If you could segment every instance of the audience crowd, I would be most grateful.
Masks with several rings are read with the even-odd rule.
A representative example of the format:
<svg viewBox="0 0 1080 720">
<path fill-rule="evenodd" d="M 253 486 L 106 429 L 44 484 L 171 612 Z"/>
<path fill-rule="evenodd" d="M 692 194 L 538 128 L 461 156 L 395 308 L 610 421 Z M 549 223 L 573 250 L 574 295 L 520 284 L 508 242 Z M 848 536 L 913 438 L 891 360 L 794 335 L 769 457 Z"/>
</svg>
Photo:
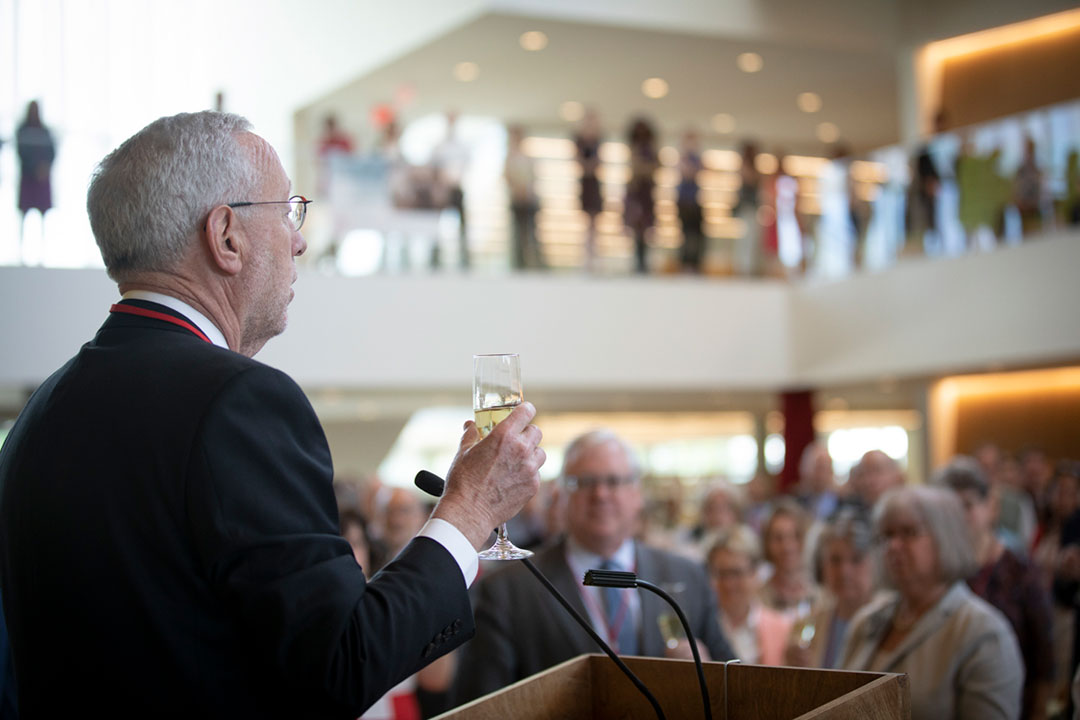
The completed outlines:
<svg viewBox="0 0 1080 720">
<path fill-rule="evenodd" d="M 604 638 L 622 653 L 689 658 L 688 643 L 649 593 L 583 587 L 579 578 L 590 566 L 632 570 L 670 590 L 688 613 L 705 660 L 737 658 L 746 663 L 907 673 L 910 679 L 912 718 L 1070 718 L 1080 623 L 1080 462 L 1054 461 L 1041 449 L 1029 448 L 1014 456 L 989 443 L 937 469 L 927 484 L 909 484 L 900 465 L 882 451 L 868 451 L 844 479 L 835 476 L 827 448 L 815 442 L 804 450 L 798 484 L 782 495 L 769 493 L 774 484 L 763 476 L 744 486 L 713 480 L 691 501 L 665 501 L 657 513 L 632 449 L 612 433 L 597 431 L 578 438 L 568 449 L 560 479 L 546 485 L 510 530 L 516 541 L 537 551 L 536 564 Z M 364 717 L 420 717 L 440 712 L 580 654 L 598 650 L 518 563 L 489 563 L 472 589 L 478 634 L 462 650 L 406 682 Z M 424 500 L 410 491 L 388 488 L 373 479 L 339 484 L 343 531 L 369 575 L 377 571 L 425 520 Z"/>
</svg>

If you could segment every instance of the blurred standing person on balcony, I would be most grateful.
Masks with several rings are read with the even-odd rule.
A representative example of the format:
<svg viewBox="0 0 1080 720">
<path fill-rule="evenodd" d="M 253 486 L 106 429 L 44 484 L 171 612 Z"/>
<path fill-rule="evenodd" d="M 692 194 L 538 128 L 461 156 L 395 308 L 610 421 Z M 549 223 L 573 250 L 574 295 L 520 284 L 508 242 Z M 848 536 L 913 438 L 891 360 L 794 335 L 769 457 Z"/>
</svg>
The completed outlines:
<svg viewBox="0 0 1080 720">
<path fill-rule="evenodd" d="M 600 128 L 598 116 L 594 109 L 588 108 L 585 113 L 580 129 L 574 139 L 576 150 L 576 158 L 581 167 L 580 196 L 581 209 L 586 215 L 587 223 L 584 252 L 584 264 L 586 270 L 591 271 L 595 263 L 596 217 L 602 210 L 602 199 L 600 183 L 598 178 L 600 137 Z"/>
<path fill-rule="evenodd" d="M 966 521 L 971 532 L 978 569 L 975 574 L 967 578 L 967 583 L 974 593 L 998 609 L 1009 620 L 1018 641 L 1026 670 L 1021 718 L 1039 720 L 1045 719 L 1053 672 L 1052 615 L 1049 597 L 1036 568 L 1028 561 L 1006 549 L 994 533 L 996 501 L 991 492 L 991 486 L 978 464 L 971 457 L 959 456 L 935 474 L 933 484 L 946 487 L 956 493 L 964 509 Z"/>
<path fill-rule="evenodd" d="M 751 141 L 745 141 L 741 147 L 740 184 L 737 203 L 732 214 L 742 222 L 742 231 L 735 245 L 734 269 L 737 275 L 751 277 L 758 276 L 761 272 L 762 251 L 761 244 L 761 231 L 757 216 L 761 177 L 756 167 L 757 145 Z"/>
<path fill-rule="evenodd" d="M 504 169 L 504 176 L 509 191 L 512 226 L 511 264 L 514 269 L 519 270 L 527 268 L 542 268 L 544 264 L 539 247 L 535 224 L 538 204 L 534 187 L 535 183 L 534 161 L 523 151 L 524 131 L 520 125 L 514 125 L 508 129 L 508 146 Z"/>
<path fill-rule="evenodd" d="M 815 263 L 819 275 L 830 278 L 842 277 L 851 273 L 854 268 L 857 237 L 857 230 L 851 202 L 851 190 L 849 176 L 849 150 L 844 144 L 833 146 L 830 161 L 823 166 L 819 179 L 821 214 L 816 233 L 817 245 Z"/>
<path fill-rule="evenodd" d="M 1013 197 L 1014 204 L 1019 212 L 1024 236 L 1039 231 L 1042 225 L 1043 183 L 1043 174 L 1036 161 L 1036 146 L 1033 138 L 1027 137 L 1025 141 L 1024 156 L 1014 178 Z"/>
<path fill-rule="evenodd" d="M 1080 224 L 1080 151 L 1073 149 L 1067 157 L 1065 181 L 1066 189 L 1064 203 L 1065 222 L 1070 225 Z"/>
<path fill-rule="evenodd" d="M 336 261 L 343 237 L 349 228 L 347 219 L 348 209 L 355 198 L 349 197 L 349 176 L 352 169 L 350 161 L 355 149 L 354 137 L 341 128 L 338 117 L 331 112 L 324 117 L 323 130 L 317 142 L 317 188 L 320 199 L 326 202 L 329 208 L 329 231 L 325 250 L 320 257 L 320 261 L 332 266 Z"/>
<path fill-rule="evenodd" d="M 705 239 L 702 228 L 703 222 L 703 213 L 699 197 L 698 175 L 703 169 L 698 133 L 689 129 L 683 135 L 679 158 L 680 181 L 677 187 L 677 207 L 683 234 L 683 243 L 680 255 L 682 269 L 686 272 L 697 273 L 702 272 L 705 253 Z"/>
<path fill-rule="evenodd" d="M 992 250 L 996 244 L 994 229 L 1000 209 L 997 203 L 996 175 L 991 157 L 976 155 L 969 134 L 963 140 L 960 153 L 956 161 L 955 175 L 959 194 L 958 218 L 966 235 L 968 249 L 983 251 Z"/>
<path fill-rule="evenodd" d="M 785 272 L 790 276 L 801 270 L 805 259 L 802 234 L 797 213 L 798 180 L 789 174 L 785 166 L 787 161 L 782 152 L 778 156 L 778 163 L 774 186 L 776 217 L 777 247 L 778 258 Z"/>
<path fill-rule="evenodd" d="M 908 247 L 912 254 L 923 253 L 927 247 L 937 248 L 937 197 L 940 187 L 940 177 L 930 152 L 929 145 L 923 145 L 912 161 L 912 179 L 909 187 L 907 215 Z"/>
<path fill-rule="evenodd" d="M 436 147 L 432 158 L 438 181 L 446 195 L 446 206 L 456 211 L 459 218 L 459 263 L 462 269 L 468 269 L 470 265 L 470 258 L 463 188 L 463 182 L 469 161 L 469 150 L 457 135 L 457 113 L 451 111 L 446 114 L 446 134 L 444 140 Z M 433 268 L 439 267 L 441 261 L 438 242 L 433 245 L 431 264 Z"/>
<path fill-rule="evenodd" d="M 1020 716 L 1024 668 L 1017 641 L 1007 620 L 997 609 L 971 592 L 964 580 L 978 567 L 961 504 L 952 492 L 938 487 L 910 486 L 888 492 L 874 510 L 874 533 L 879 542 L 885 581 L 892 591 L 880 594 L 859 611 L 852 620 L 839 666 L 845 669 L 909 674 L 911 720 L 1014 720 Z"/>
<path fill-rule="evenodd" d="M 655 144 L 655 132 L 651 124 L 643 118 L 637 118 L 632 122 L 628 135 L 628 143 L 630 150 L 630 178 L 627 184 L 624 211 L 625 224 L 631 231 L 635 249 L 635 271 L 641 275 L 647 272 L 647 256 L 646 233 L 653 225 L 655 221 L 653 192 L 654 188 L 654 175 L 658 165 L 658 158 Z"/>
<path fill-rule="evenodd" d="M 21 258 L 25 219 L 30 210 L 38 209 L 42 222 L 42 240 L 44 240 L 44 219 L 47 212 L 52 208 L 51 171 L 56 152 L 55 143 L 51 133 L 42 121 L 39 103 L 35 100 L 28 104 L 25 119 L 16 130 L 16 140 L 20 171 L 19 200 L 18 208 L 21 214 L 19 235 L 20 253 Z"/>
<path fill-rule="evenodd" d="M 321 157 L 333 153 L 338 153 L 347 155 L 353 153 L 355 149 L 355 143 L 351 135 L 341 129 L 336 114 L 328 114 L 324 119 L 323 133 L 319 139 L 318 153 Z"/>
</svg>

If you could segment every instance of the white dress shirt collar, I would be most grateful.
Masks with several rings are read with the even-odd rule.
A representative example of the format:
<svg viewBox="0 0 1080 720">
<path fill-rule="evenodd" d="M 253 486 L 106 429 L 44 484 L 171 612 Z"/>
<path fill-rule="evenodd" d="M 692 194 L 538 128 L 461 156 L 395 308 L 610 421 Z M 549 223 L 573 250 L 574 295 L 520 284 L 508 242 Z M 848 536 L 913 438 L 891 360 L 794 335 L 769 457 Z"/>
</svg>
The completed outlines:
<svg viewBox="0 0 1080 720">
<path fill-rule="evenodd" d="M 222 332 L 205 316 L 186 303 L 178 299 L 158 292 L 143 290 L 130 290 L 122 294 L 122 299 L 127 300 L 133 299 L 154 302 L 169 308 L 183 315 L 208 337 L 214 345 L 228 349 L 228 345 Z"/>
</svg>

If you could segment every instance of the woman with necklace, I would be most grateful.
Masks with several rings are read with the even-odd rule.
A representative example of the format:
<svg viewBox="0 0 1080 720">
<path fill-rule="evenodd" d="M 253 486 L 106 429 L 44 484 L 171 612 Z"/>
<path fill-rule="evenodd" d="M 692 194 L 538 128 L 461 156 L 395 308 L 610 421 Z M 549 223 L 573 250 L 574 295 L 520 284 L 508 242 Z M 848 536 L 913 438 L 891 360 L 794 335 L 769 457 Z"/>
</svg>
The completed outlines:
<svg viewBox="0 0 1080 720">
<path fill-rule="evenodd" d="M 840 666 L 846 669 L 909 674 L 912 720 L 1013 720 L 1020 716 L 1024 667 L 1016 640 L 1006 619 L 997 610 L 971 592 L 964 581 L 976 568 L 974 551 L 960 503 L 951 491 L 923 486 L 907 486 L 888 492 L 874 509 L 874 529 L 879 542 L 884 580 L 894 591 L 878 596 L 859 612 L 852 621 Z"/>
<path fill-rule="evenodd" d="M 790 621 L 797 621 L 807 616 L 819 597 L 819 591 L 809 576 L 804 555 L 804 546 L 808 522 L 806 514 L 798 503 L 788 497 L 776 500 L 762 530 L 762 541 L 764 556 L 770 567 L 770 573 L 761 587 L 760 596 L 764 605 L 784 614 Z"/>
</svg>

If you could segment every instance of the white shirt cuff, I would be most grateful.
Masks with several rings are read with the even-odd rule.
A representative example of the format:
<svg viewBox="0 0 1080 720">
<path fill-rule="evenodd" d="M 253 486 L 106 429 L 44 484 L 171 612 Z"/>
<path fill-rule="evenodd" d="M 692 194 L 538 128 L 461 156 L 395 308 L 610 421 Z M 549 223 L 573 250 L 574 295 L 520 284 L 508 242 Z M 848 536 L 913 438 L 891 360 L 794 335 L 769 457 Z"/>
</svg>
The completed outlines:
<svg viewBox="0 0 1080 720">
<path fill-rule="evenodd" d="M 478 574 L 479 560 L 475 548 L 457 528 L 447 521 L 437 518 L 433 518 L 428 520 L 417 535 L 429 538 L 437 542 L 447 549 L 460 567 L 466 586 L 470 587 Z"/>
</svg>

